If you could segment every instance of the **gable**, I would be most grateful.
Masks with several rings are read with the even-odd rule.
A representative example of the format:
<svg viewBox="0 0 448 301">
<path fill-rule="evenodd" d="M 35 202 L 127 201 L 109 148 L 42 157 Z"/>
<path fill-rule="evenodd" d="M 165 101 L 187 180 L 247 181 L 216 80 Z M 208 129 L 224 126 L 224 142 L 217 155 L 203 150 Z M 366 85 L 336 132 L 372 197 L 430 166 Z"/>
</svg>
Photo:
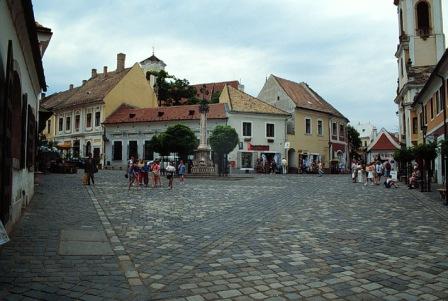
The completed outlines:
<svg viewBox="0 0 448 301">
<path fill-rule="evenodd" d="M 385 133 L 381 133 L 377 140 L 376 141 L 371 147 L 370 150 L 375 150 L 377 151 L 382 150 L 393 150 L 398 149 Z"/>
</svg>

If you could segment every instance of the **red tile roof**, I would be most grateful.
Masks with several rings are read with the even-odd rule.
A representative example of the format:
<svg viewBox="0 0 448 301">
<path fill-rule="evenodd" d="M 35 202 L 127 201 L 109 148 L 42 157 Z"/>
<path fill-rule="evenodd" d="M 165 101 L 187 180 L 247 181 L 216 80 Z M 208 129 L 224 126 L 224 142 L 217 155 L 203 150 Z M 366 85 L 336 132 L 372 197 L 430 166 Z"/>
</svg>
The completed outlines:
<svg viewBox="0 0 448 301">
<path fill-rule="evenodd" d="M 143 122 L 173 121 L 180 120 L 197 120 L 200 118 L 199 105 L 188 105 L 153 108 L 146 108 L 140 109 L 131 107 L 127 105 L 123 104 L 105 120 L 104 124 L 130 123 Z M 224 104 L 209 104 L 209 112 L 206 117 L 209 119 L 225 119 L 227 118 Z"/>
<path fill-rule="evenodd" d="M 398 148 L 394 144 L 394 141 L 396 145 L 397 144 L 397 140 L 396 142 L 395 139 L 392 135 L 387 136 L 385 132 L 381 132 L 378 137 L 374 143 L 369 149 L 370 150 L 377 150 L 375 151 L 384 150 L 394 150 Z"/>
<path fill-rule="evenodd" d="M 204 99 L 208 101 L 210 101 L 213 94 L 217 92 L 222 93 L 220 92 L 224 89 L 225 85 L 227 85 L 236 89 L 238 89 L 239 85 L 240 85 L 239 81 L 235 80 L 233 81 L 228 81 L 222 82 L 197 84 L 191 85 L 191 86 L 195 88 L 197 92 L 195 96 L 200 100 Z M 205 89 L 204 93 L 200 91 L 205 84 Z"/>
<path fill-rule="evenodd" d="M 323 112 L 348 120 L 348 119 L 330 104 L 326 101 L 317 93 L 313 90 L 305 83 L 298 83 L 275 76 L 273 76 L 274 78 L 285 92 L 294 102 L 298 108 L 300 108 Z"/>
<path fill-rule="evenodd" d="M 121 71 L 109 71 L 105 77 L 103 73 L 99 73 L 94 77 L 87 80 L 85 84 L 75 88 L 61 92 L 53 94 L 41 100 L 41 106 L 49 110 L 54 110 L 92 103 L 101 102 L 106 96 L 121 80 L 129 71 L 132 68 L 126 68 Z"/>
</svg>

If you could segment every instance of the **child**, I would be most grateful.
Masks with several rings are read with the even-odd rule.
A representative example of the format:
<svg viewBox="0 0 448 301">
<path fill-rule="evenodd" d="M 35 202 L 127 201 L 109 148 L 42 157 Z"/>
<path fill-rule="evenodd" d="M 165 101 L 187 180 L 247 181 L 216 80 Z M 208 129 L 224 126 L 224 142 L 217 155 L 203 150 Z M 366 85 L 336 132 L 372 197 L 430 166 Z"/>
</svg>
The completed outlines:
<svg viewBox="0 0 448 301">
<path fill-rule="evenodd" d="M 388 176 L 385 182 L 384 183 L 384 184 L 386 188 L 390 188 L 395 187 L 393 188 L 398 188 L 398 186 L 394 180 L 393 181 L 392 176 Z"/>
</svg>

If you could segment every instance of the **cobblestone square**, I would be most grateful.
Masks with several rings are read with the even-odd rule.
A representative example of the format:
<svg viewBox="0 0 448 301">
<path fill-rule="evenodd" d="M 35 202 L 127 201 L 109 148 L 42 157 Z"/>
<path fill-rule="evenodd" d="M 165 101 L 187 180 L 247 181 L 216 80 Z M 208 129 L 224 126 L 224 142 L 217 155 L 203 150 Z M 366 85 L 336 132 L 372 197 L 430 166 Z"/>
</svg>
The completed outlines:
<svg viewBox="0 0 448 301">
<path fill-rule="evenodd" d="M 0 299 L 10 300 L 31 299 L 54 300 L 72 299 L 81 300 L 299 300 L 448 300 L 448 216 L 446 207 L 404 187 L 395 189 L 351 183 L 349 176 L 277 175 L 237 179 L 187 179 L 186 185 L 179 185 L 176 178 L 174 190 L 145 188 L 128 192 L 123 172 L 103 171 L 97 175 L 97 186 L 88 188 L 80 186 L 80 175 L 44 175 L 33 201 L 8 243 L 0 252 Z M 113 256 L 64 256 L 57 253 L 61 230 L 103 230 L 114 252 Z"/>
</svg>

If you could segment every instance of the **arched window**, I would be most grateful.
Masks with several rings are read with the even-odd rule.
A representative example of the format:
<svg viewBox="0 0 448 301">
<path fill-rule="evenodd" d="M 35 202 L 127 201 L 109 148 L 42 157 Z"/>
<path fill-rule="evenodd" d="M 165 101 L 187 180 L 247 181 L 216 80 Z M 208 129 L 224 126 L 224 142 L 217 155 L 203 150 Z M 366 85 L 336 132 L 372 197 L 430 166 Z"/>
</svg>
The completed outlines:
<svg viewBox="0 0 448 301">
<path fill-rule="evenodd" d="M 418 35 L 422 36 L 426 36 L 430 34 L 431 27 L 430 24 L 430 9 L 429 4 L 425 1 L 421 1 L 416 5 L 417 25 L 417 31 Z"/>
</svg>

